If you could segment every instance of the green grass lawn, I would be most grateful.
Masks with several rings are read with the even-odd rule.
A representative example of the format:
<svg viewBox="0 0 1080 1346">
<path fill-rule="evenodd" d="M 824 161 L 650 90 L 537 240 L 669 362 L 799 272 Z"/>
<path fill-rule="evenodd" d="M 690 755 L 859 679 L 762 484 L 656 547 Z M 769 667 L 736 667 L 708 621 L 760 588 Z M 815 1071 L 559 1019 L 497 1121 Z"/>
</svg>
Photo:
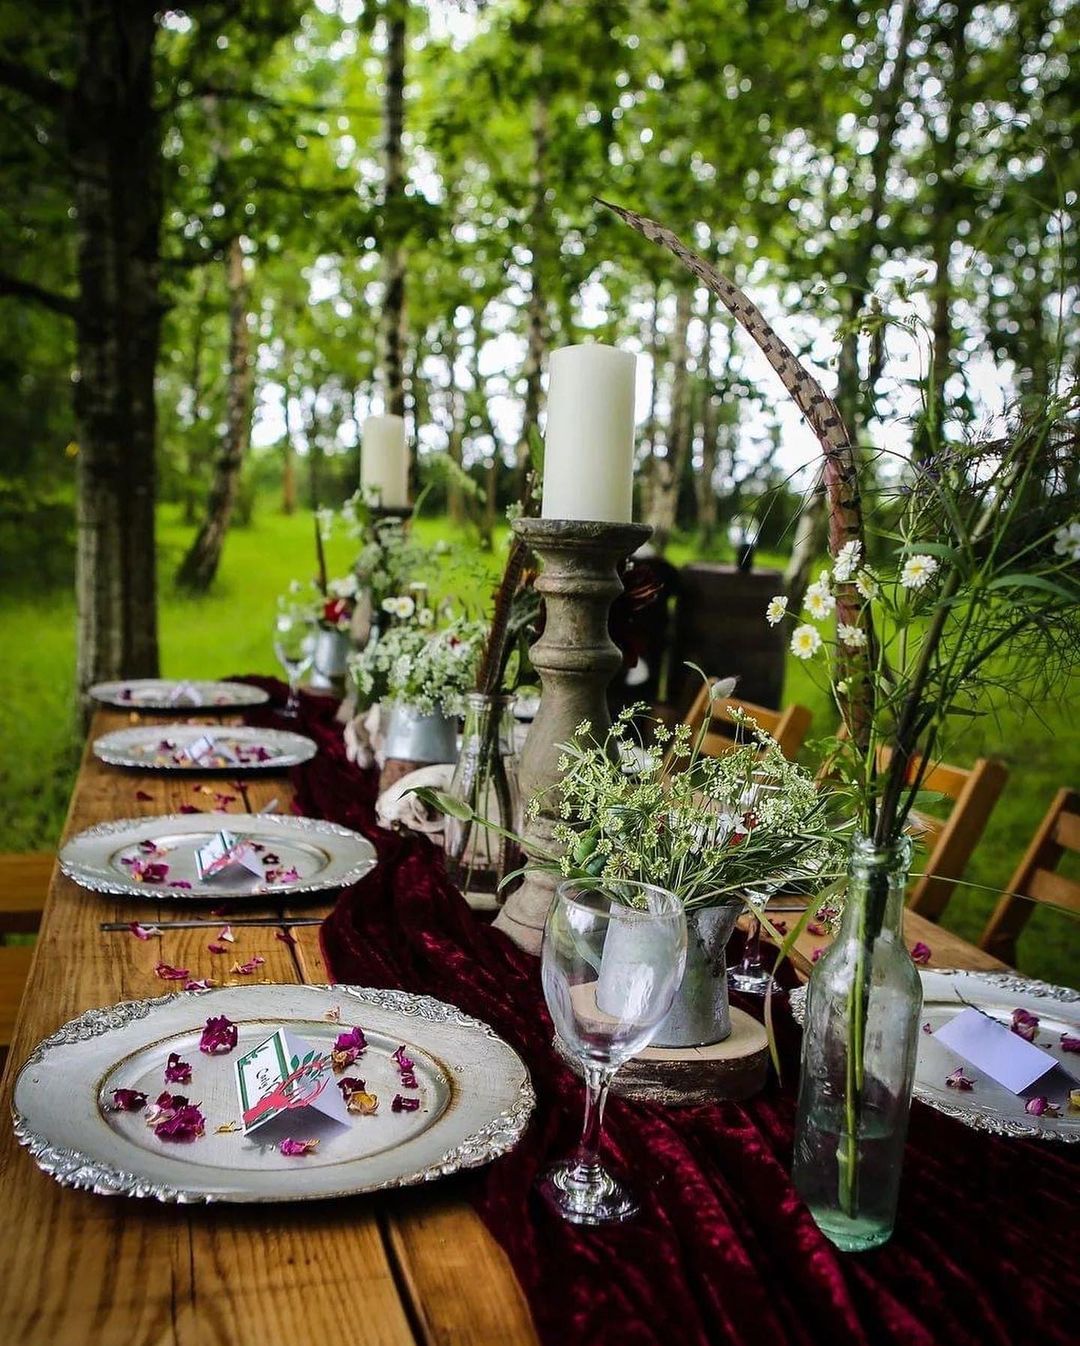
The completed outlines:
<svg viewBox="0 0 1080 1346">
<path fill-rule="evenodd" d="M 0 851 L 53 848 L 63 821 L 80 751 L 73 706 L 74 608 L 72 595 L 61 593 L 33 599 L 11 597 L 0 602 L 0 740 Z M 305 579 L 314 571 L 311 516 L 283 516 L 263 501 L 250 527 L 231 531 L 216 584 L 209 596 L 195 600 L 175 593 L 170 579 L 190 537 L 175 507 L 163 506 L 159 515 L 160 632 L 162 673 L 171 676 L 217 676 L 236 672 L 276 673 L 269 629 L 276 598 L 294 578 Z M 1003 887 L 1057 787 L 1080 784 L 1080 747 L 1068 705 L 1037 708 L 1037 714 L 1008 714 L 976 725 L 949 756 L 960 766 L 985 753 L 1003 758 L 1012 774 L 967 876 L 975 884 Z M 1019 945 L 1021 969 L 1033 975 L 1073 984 L 1080 982 L 1080 927 L 1067 917 L 1044 910 L 1036 913 Z M 435 587 L 479 605 L 501 565 L 501 544 L 493 554 L 481 554 L 463 532 L 455 533 L 445 520 L 422 520 L 417 529 L 423 541 L 444 537 L 454 544 Z M 807 667 L 792 658 L 787 671 L 786 699 L 800 701 L 814 712 L 812 735 L 827 732 L 833 720 L 826 694 L 811 681 Z M 977 936 L 995 899 L 991 893 L 962 888 L 952 899 L 944 923 L 969 938 Z M 343 573 L 352 558 L 355 545 L 343 537 L 331 540 L 328 557 L 331 573 Z M 689 544 L 674 544 L 669 555 L 677 564 L 693 558 Z"/>
</svg>

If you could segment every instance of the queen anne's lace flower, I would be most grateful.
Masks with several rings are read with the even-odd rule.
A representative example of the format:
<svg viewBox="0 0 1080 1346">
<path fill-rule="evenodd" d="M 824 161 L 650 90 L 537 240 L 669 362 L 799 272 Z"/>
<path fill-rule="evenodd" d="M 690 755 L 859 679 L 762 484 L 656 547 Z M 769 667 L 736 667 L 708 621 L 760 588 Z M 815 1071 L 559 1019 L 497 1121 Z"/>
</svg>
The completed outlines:
<svg viewBox="0 0 1080 1346">
<path fill-rule="evenodd" d="M 790 645 L 791 652 L 797 657 L 804 660 L 811 657 L 819 651 L 822 645 L 822 638 L 818 630 L 813 625 L 806 623 L 796 628 L 793 633 Z"/>
<path fill-rule="evenodd" d="M 900 575 L 900 585 L 906 589 L 917 590 L 924 588 L 939 567 L 936 559 L 930 556 L 921 554 L 910 557 L 905 563 Z"/>
</svg>

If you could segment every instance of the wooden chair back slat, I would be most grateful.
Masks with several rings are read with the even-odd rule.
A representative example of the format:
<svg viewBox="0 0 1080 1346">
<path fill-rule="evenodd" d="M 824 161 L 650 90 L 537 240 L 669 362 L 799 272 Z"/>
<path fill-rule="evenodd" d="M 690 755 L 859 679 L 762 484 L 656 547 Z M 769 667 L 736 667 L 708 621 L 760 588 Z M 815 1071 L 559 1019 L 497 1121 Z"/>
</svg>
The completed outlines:
<svg viewBox="0 0 1080 1346">
<path fill-rule="evenodd" d="M 736 734 L 739 728 L 732 712 L 741 711 L 752 717 L 761 728 L 775 739 L 784 755 L 794 761 L 802 745 L 812 719 L 811 711 L 801 705 L 792 704 L 779 711 L 731 698 L 712 701 L 710 693 L 716 679 L 701 688 L 684 720 L 691 728 L 692 741 L 696 739 L 707 719 L 708 723 L 700 750 L 706 755 L 719 756 L 737 746 Z"/>
<path fill-rule="evenodd" d="M 979 941 L 981 948 L 1015 967 L 1018 938 L 1031 916 L 1034 902 L 1044 902 L 1063 906 L 1072 911 L 1080 911 L 1080 885 L 1055 872 L 1066 852 L 1080 852 L 1080 792 L 1065 788 L 1059 790 L 989 920 Z"/>
</svg>

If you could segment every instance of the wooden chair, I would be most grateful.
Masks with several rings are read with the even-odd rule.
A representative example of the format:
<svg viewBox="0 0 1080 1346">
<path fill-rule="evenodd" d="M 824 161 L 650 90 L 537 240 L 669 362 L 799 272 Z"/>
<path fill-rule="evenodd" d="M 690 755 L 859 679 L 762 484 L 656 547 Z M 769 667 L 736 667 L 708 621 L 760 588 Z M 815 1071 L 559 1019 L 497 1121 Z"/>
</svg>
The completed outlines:
<svg viewBox="0 0 1080 1346">
<path fill-rule="evenodd" d="M 0 854 L 0 940 L 9 935 L 33 935 L 38 929 L 54 866 L 54 856 L 48 853 Z M 33 945 L 0 943 L 0 1070 L 6 1059 L 33 952 Z"/>
<path fill-rule="evenodd" d="M 711 689 L 717 680 L 712 678 L 708 685 L 701 688 L 683 722 L 691 727 L 692 742 L 696 739 L 707 718 L 709 725 L 702 742 L 701 750 L 705 755 L 718 756 L 736 747 L 738 727 L 732 711 L 742 711 L 751 716 L 761 728 L 776 740 L 785 756 L 793 761 L 801 748 L 813 716 L 805 706 L 793 704 L 779 711 L 731 698 L 711 700 Z"/>
<path fill-rule="evenodd" d="M 921 812 L 913 813 L 926 853 L 925 861 L 916 867 L 922 870 L 908 894 L 907 907 L 934 922 L 939 920 L 979 841 L 1008 777 L 1007 768 L 998 759 L 979 758 L 969 770 L 940 762 L 932 767 L 923 784 L 924 789 L 944 795 L 954 802 L 946 819 L 940 819 Z M 913 774 L 918 765 L 917 759 L 912 765 Z"/>
<path fill-rule="evenodd" d="M 1003 895 L 991 916 L 979 941 L 980 948 L 1011 965 L 1016 965 L 1017 939 L 1032 914 L 1034 903 L 1048 903 L 1080 914 L 1080 883 L 1055 872 L 1066 852 L 1080 853 L 1080 792 L 1064 788 L 1059 790 Z"/>
</svg>

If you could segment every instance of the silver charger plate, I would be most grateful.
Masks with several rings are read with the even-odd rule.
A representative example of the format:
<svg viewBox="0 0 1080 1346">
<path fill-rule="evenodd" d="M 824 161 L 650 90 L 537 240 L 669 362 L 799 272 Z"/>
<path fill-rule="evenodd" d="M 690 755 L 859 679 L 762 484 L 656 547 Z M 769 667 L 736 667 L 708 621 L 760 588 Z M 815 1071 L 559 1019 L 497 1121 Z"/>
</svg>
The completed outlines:
<svg viewBox="0 0 1080 1346">
<path fill-rule="evenodd" d="M 175 679 L 129 679 L 95 684 L 89 688 L 89 694 L 101 703 L 123 709 L 159 711 L 221 711 L 262 705 L 270 699 L 268 693 L 256 687 L 237 682 Z M 178 697 L 178 690 L 186 694 Z"/>
<path fill-rule="evenodd" d="M 68 840 L 58 854 L 62 871 L 79 885 L 92 891 L 141 899 L 194 900 L 282 897 L 346 887 L 358 881 L 374 867 L 377 855 L 369 840 L 345 827 L 320 820 L 283 815 L 204 812 L 126 819 L 96 825 Z M 254 842 L 264 860 L 263 876 L 231 872 L 204 880 L 199 877 L 195 854 L 223 829 Z M 158 877 L 137 878 L 137 864 L 167 866 Z"/>
<path fill-rule="evenodd" d="M 236 773 L 241 771 L 280 770 L 308 761 L 317 751 L 317 745 L 306 736 L 286 731 L 240 726 L 222 727 L 177 723 L 142 725 L 112 732 L 96 740 L 93 745 L 94 754 L 106 764 L 120 767 L 171 772 L 188 771 Z M 196 760 L 186 756 L 186 749 L 204 737 L 226 746 L 238 760 L 216 764 L 204 758 Z"/>
<path fill-rule="evenodd" d="M 62 1027 L 37 1047 L 16 1078 L 12 1106 L 15 1135 L 41 1168 L 64 1186 L 183 1203 L 299 1201 L 346 1196 L 421 1183 L 489 1162 L 513 1147 L 523 1134 L 535 1101 L 527 1069 L 515 1051 L 488 1025 L 433 997 L 363 987 L 271 984 L 191 992 L 90 1010 Z M 354 1025 L 364 1029 L 368 1050 L 345 1075 L 362 1077 L 380 1101 L 375 1115 L 350 1117 L 347 1127 L 301 1112 L 265 1123 L 273 1134 L 218 1133 L 216 1127 L 241 1122 L 233 1066 L 238 1057 L 283 1027 L 312 1046 L 328 1051 L 338 1033 Z M 205 1113 L 205 1135 L 185 1143 L 158 1139 L 142 1112 L 114 1112 L 110 1102 L 115 1088 L 134 1088 L 147 1093 L 150 1105 L 162 1090 L 182 1094 Z M 206 1018 L 223 1014 L 238 1025 L 239 1046 L 227 1055 L 203 1056 L 197 1046 Z M 391 1053 L 402 1044 L 416 1063 L 417 1091 L 402 1089 Z M 193 1067 L 190 1085 L 164 1085 L 164 1065 L 172 1051 Z M 285 1137 L 320 1140 L 316 1153 L 294 1158 L 281 1155 L 277 1144 Z M 398 1091 L 420 1097 L 420 1111 L 394 1113 L 390 1104 Z"/>
<path fill-rule="evenodd" d="M 972 1128 L 1006 1136 L 1080 1142 L 1080 1111 L 1069 1110 L 1068 1089 L 1080 1087 L 1080 1055 L 1060 1051 L 1062 1033 L 1080 1037 L 1080 992 L 1005 972 L 921 969 L 924 1001 L 920 1024 L 928 1024 L 930 1032 L 920 1032 L 913 1096 Z M 1061 1067 L 1020 1096 L 1010 1093 L 931 1035 L 967 1006 L 976 1007 L 1007 1026 L 1015 1009 L 1023 1008 L 1037 1015 L 1041 1023 L 1034 1043 L 1052 1055 Z M 1024 1110 L 1028 1099 L 1042 1094 L 1060 1109 L 1060 1116 L 1033 1116 Z M 947 1076 L 962 1065 L 966 1077 L 974 1080 L 974 1089 L 962 1092 L 946 1085 Z M 804 1022 L 806 986 L 791 991 L 790 1002 L 796 1022 Z"/>
</svg>

